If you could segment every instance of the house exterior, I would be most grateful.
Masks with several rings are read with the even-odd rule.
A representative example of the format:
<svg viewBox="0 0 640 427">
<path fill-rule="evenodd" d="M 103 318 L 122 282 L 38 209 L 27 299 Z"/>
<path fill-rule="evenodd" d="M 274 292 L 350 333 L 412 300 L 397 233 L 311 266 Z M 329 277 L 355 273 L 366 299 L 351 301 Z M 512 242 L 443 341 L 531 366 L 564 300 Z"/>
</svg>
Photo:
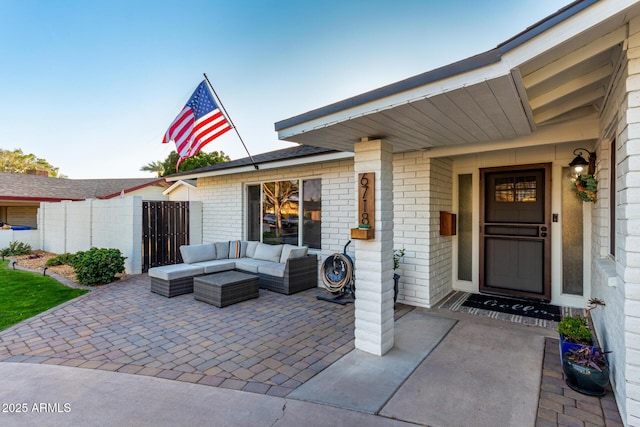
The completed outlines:
<svg viewBox="0 0 640 427">
<path fill-rule="evenodd" d="M 37 211 L 41 202 L 59 202 L 64 200 L 75 201 L 91 199 L 109 199 L 119 197 L 123 193 L 128 196 L 133 195 L 141 196 L 145 199 L 158 200 L 168 200 L 168 196 L 164 195 L 163 191 L 169 186 L 163 178 L 89 179 L 68 179 L 49 177 L 47 173 L 33 170 L 26 174 L 0 173 L 0 221 L 9 225 L 27 227 L 37 229 Z"/>
<path fill-rule="evenodd" d="M 487 52 L 276 123 L 278 138 L 304 145 L 257 156 L 258 171 L 245 159 L 176 175 L 168 180 L 197 179 L 198 196 L 203 204 L 203 241 L 239 238 L 305 243 L 322 260 L 352 240 L 349 250 L 355 259 L 358 295 L 355 305 L 355 342 L 358 349 L 381 355 L 393 347 L 393 249 L 405 249 L 398 300 L 406 304 L 432 308 L 453 290 L 493 293 L 539 299 L 566 306 L 584 307 L 593 296 L 607 303 L 592 313 L 600 344 L 611 352 L 611 382 L 626 425 L 640 425 L 640 1 L 612 0 L 583 0 L 574 2 Z M 596 200 L 584 202 L 578 198 L 570 165 L 577 155 L 593 159 L 597 184 Z M 354 238 L 351 230 L 364 220 L 373 226 L 364 238 Z M 457 226 L 451 230 L 451 214 L 456 215 Z"/>
</svg>

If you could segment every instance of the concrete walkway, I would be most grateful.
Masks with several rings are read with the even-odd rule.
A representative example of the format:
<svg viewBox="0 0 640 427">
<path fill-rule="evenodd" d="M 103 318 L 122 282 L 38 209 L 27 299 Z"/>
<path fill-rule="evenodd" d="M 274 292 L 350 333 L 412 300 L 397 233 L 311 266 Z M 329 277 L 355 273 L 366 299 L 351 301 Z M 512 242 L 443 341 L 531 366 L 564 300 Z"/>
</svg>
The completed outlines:
<svg viewBox="0 0 640 427">
<path fill-rule="evenodd" d="M 261 291 L 260 298 L 220 309 L 195 301 L 188 295 L 167 299 L 148 292 L 148 277 L 142 275 L 99 289 L 0 333 L 0 425 L 137 425 L 366 426 L 411 424 L 445 426 L 621 425 L 611 392 L 603 399 L 579 395 L 563 386 L 557 353 L 550 356 L 556 331 L 444 310 L 411 309 L 399 305 L 396 326 L 397 345 L 386 358 L 370 357 L 353 349 L 353 305 L 341 306 L 315 300 L 320 289 L 287 296 Z"/>
</svg>

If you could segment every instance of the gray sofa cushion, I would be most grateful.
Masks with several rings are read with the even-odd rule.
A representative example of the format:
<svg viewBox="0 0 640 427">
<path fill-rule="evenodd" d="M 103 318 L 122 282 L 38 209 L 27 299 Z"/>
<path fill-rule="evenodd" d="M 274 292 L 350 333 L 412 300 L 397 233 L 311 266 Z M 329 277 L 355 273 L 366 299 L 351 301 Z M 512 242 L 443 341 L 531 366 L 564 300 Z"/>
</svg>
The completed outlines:
<svg viewBox="0 0 640 427">
<path fill-rule="evenodd" d="M 263 243 L 259 243 L 257 247 L 253 258 L 260 260 L 275 262 L 279 262 L 282 251 L 283 245 L 271 245 Z"/>
<path fill-rule="evenodd" d="M 242 241 L 236 240 L 238 241 L 229 241 L 229 254 L 228 258 L 233 259 L 242 258 L 246 256 L 247 243 L 246 241 Z"/>
<path fill-rule="evenodd" d="M 216 255 L 216 259 L 228 259 L 229 257 L 229 241 L 225 241 L 223 242 L 215 242 Z"/>
<path fill-rule="evenodd" d="M 279 262 L 284 264 L 289 259 L 298 258 L 306 256 L 308 249 L 307 247 L 296 246 L 288 244 L 284 244 Z"/>
<path fill-rule="evenodd" d="M 264 265 L 275 264 L 272 262 L 268 261 L 249 258 L 242 258 L 235 261 L 235 266 L 237 270 L 239 270 L 251 273 L 258 273 L 258 268 Z"/>
<path fill-rule="evenodd" d="M 283 278 L 285 270 L 286 265 L 281 263 L 274 263 L 270 262 L 270 263 L 258 266 L 258 273 Z"/>
<path fill-rule="evenodd" d="M 173 265 L 169 265 L 151 268 L 148 270 L 148 276 L 164 280 L 172 280 L 204 274 L 204 267 L 185 264 L 175 264 Z"/>
<path fill-rule="evenodd" d="M 208 274 L 232 270 L 235 268 L 235 264 L 234 260 L 229 260 L 222 259 L 218 260 L 212 260 L 200 262 L 193 265 L 204 268 L 204 273 Z"/>
<path fill-rule="evenodd" d="M 205 243 L 207 244 L 189 245 L 184 245 L 180 246 L 180 252 L 184 263 L 190 264 L 202 261 L 216 259 L 216 248 L 214 243 Z"/>
<path fill-rule="evenodd" d="M 251 258 L 253 258 L 257 247 L 259 242 L 257 241 L 248 241 L 245 256 Z"/>
</svg>

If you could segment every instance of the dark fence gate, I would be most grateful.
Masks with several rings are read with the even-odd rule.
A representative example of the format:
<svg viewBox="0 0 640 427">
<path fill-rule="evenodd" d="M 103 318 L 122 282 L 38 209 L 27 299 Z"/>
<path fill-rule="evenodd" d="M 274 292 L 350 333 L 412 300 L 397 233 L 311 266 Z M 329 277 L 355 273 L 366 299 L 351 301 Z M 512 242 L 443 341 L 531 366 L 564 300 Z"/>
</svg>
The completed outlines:
<svg viewBox="0 0 640 427">
<path fill-rule="evenodd" d="M 181 263 L 182 259 L 180 254 L 179 247 L 189 243 L 189 202 L 149 201 L 143 201 L 143 216 L 142 227 L 143 231 L 142 254 L 142 271 L 145 272 L 152 267 Z"/>
</svg>

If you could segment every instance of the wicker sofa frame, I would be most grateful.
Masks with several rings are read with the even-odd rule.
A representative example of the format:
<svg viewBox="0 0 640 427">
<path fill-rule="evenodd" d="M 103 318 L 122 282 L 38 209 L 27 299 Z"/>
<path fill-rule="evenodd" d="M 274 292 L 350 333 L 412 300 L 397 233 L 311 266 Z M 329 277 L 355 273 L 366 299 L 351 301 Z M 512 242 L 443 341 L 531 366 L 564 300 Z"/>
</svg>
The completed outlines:
<svg viewBox="0 0 640 427">
<path fill-rule="evenodd" d="M 303 257 L 288 259 L 286 262 L 283 277 L 274 276 L 260 273 L 250 273 L 246 271 L 238 269 L 226 270 L 229 271 L 239 271 L 259 277 L 259 284 L 260 288 L 288 295 L 312 288 L 317 287 L 317 256 L 309 254 Z M 204 274 L 197 274 L 176 279 L 166 280 L 154 277 L 150 277 L 151 281 L 150 291 L 169 298 L 176 296 L 189 293 L 193 293 L 193 278 L 201 276 Z"/>
<path fill-rule="evenodd" d="M 284 277 L 280 277 L 259 273 L 260 287 L 261 288 L 288 295 L 312 288 L 317 287 L 317 269 L 318 267 L 316 255 L 307 255 L 304 257 L 287 260 L 284 273 Z"/>
</svg>

